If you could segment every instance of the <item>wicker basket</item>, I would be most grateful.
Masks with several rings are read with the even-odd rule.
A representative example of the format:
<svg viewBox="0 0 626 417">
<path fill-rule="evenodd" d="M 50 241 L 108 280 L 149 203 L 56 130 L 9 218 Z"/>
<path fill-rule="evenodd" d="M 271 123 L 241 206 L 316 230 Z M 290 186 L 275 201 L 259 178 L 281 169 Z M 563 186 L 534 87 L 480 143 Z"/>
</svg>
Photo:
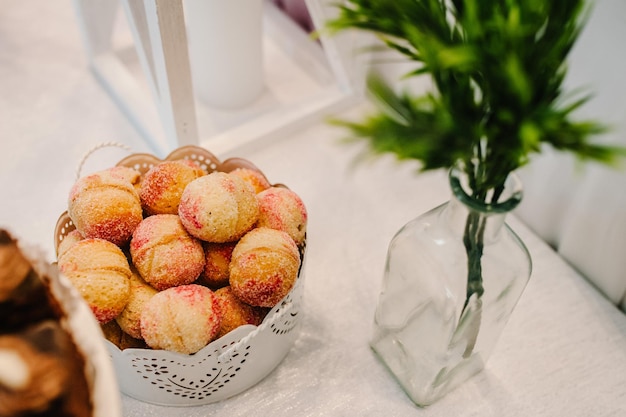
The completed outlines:
<svg viewBox="0 0 626 417">
<path fill-rule="evenodd" d="M 220 401 L 242 392 L 260 381 L 280 364 L 291 348 L 297 337 L 300 326 L 305 249 L 303 244 L 300 251 L 302 261 L 296 283 L 288 295 L 271 310 L 259 326 L 248 325 L 242 326 L 214 341 L 195 354 L 187 355 L 162 350 L 140 349 L 133 348 L 121 350 L 111 342 L 105 341 L 112 359 L 121 392 L 139 400 L 155 404 L 173 406 L 195 406 Z M 262 173 L 252 162 L 239 158 L 231 158 L 221 162 L 213 154 L 202 148 L 187 145 L 172 152 L 165 160 L 189 159 L 195 161 L 208 173 L 217 171 L 228 172 L 240 167 L 250 168 Z M 144 174 L 161 160 L 150 154 L 133 154 L 120 161 L 117 165 L 131 167 Z M 66 211 L 60 217 L 55 228 L 55 248 L 75 227 Z M 273 186 L 284 186 L 278 183 Z"/>
<path fill-rule="evenodd" d="M 64 274 L 60 273 L 56 265 L 49 263 L 43 251 L 39 246 L 18 242 L 19 248 L 23 255 L 30 263 L 40 278 L 54 304 L 55 310 L 60 316 L 59 322 L 62 328 L 70 334 L 72 340 L 85 362 L 85 376 L 89 386 L 91 399 L 93 407 L 93 417 L 122 417 L 122 407 L 115 372 L 105 345 L 100 327 L 88 306 Z"/>
</svg>

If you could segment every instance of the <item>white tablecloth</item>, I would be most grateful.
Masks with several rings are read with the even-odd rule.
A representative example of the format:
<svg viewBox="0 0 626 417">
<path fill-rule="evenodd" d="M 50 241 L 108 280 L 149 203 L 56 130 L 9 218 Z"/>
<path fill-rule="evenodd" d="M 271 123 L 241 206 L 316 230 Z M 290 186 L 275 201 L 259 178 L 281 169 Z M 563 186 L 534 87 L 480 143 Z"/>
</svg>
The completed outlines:
<svg viewBox="0 0 626 417">
<path fill-rule="evenodd" d="M 319 122 L 265 149 L 240 153 L 257 164 L 273 182 L 285 182 L 304 199 L 310 215 L 302 332 L 291 351 L 274 373 L 241 395 L 216 404 L 190 408 L 163 408 L 123 397 L 123 416 L 373 416 L 626 416 L 626 318 L 519 221 L 509 218 L 529 248 L 534 264 L 532 278 L 484 371 L 431 407 L 422 410 L 413 405 L 369 349 L 368 341 L 389 239 L 405 222 L 449 198 L 444 172 L 418 174 L 413 164 L 398 165 L 389 157 L 353 166 L 361 148 L 337 143 L 344 132 Z M 0 24 L 0 226 L 8 227 L 24 240 L 44 247 L 52 258 L 52 233 L 58 214 L 65 209 L 67 193 L 75 177 L 75 169 L 85 152 L 103 141 L 113 140 L 126 144 L 136 152 L 151 151 L 91 76 L 87 69 L 69 0 L 2 0 Z M 104 149 L 95 154 L 85 169 L 112 164 L 126 152 L 116 149 Z"/>
</svg>

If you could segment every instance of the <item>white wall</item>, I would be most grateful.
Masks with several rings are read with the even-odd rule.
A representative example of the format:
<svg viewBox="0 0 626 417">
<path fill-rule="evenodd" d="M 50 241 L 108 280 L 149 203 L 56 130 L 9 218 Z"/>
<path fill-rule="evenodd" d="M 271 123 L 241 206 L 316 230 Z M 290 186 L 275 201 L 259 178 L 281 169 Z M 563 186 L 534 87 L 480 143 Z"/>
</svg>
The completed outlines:
<svg viewBox="0 0 626 417">
<path fill-rule="evenodd" d="M 532 163 L 521 172 L 525 185 L 525 197 L 517 213 L 525 222 L 551 244 L 573 265 L 585 275 L 614 302 L 626 308 L 626 160 L 619 169 L 611 169 L 595 164 L 582 165 L 569 156 L 548 152 L 534 159 Z M 598 119 L 612 126 L 612 130 L 598 139 L 607 143 L 626 145 L 626 0 L 597 0 L 594 6 L 591 17 L 570 57 L 570 67 L 566 84 L 568 88 L 589 88 L 595 95 L 580 112 L 581 117 Z"/>
</svg>

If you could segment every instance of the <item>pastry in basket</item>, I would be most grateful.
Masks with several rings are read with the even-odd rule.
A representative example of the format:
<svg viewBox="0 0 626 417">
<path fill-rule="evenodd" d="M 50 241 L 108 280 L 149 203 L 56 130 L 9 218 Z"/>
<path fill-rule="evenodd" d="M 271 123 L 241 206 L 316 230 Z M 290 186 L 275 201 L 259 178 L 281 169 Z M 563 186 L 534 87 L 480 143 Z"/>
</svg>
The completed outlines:
<svg viewBox="0 0 626 417">
<path fill-rule="evenodd" d="M 84 239 L 81 233 L 76 229 L 74 229 L 66 235 L 64 239 L 59 243 L 57 250 L 57 257 L 61 257 L 69 248 L 79 241 Z"/>
<path fill-rule="evenodd" d="M 222 314 L 215 296 L 211 290 L 201 285 L 192 284 L 169 288 L 155 295 L 144 305 L 144 309 L 141 315 L 141 333 L 146 343 L 153 349 L 162 349 L 187 354 L 191 354 L 197 352 L 217 337 L 221 326 Z"/>
<path fill-rule="evenodd" d="M 93 401 L 91 397 L 90 384 L 87 379 L 84 357 L 75 344 L 71 334 L 63 324 L 65 311 L 48 287 L 50 277 L 43 276 L 23 253 L 17 243 L 7 231 L 0 229 L 0 318 L 0 404 L 0 417 L 54 416 L 80 417 L 93 415 Z"/>
<path fill-rule="evenodd" d="M 271 187 L 256 195 L 259 203 L 259 218 L 257 224 L 260 227 L 267 227 L 287 232 L 294 241 L 298 244 L 302 244 L 305 238 L 307 223 L 307 210 L 301 198 L 292 190 L 282 187 Z"/>
<path fill-rule="evenodd" d="M 131 183 L 139 193 L 141 182 L 141 173 L 135 169 L 125 166 L 115 166 L 105 170 L 112 175 L 123 179 Z"/>
<path fill-rule="evenodd" d="M 241 326 L 249 324 L 257 326 L 261 324 L 269 309 L 249 305 L 243 302 L 234 295 L 230 286 L 226 286 L 215 291 L 215 295 L 219 303 L 223 317 L 218 338 Z"/>
<path fill-rule="evenodd" d="M 229 173 L 240 177 L 253 186 L 255 193 L 259 193 L 271 187 L 271 185 L 265 176 L 260 172 L 253 169 L 241 167 L 242 168 L 237 168 Z"/>
<path fill-rule="evenodd" d="M 127 304 L 130 294 L 130 280 L 131 272 L 128 260 L 120 248 L 107 240 L 99 239 L 83 239 L 74 244 L 58 258 L 58 264 L 60 271 L 64 273 L 92 310 L 97 320 L 102 324 L 112 320 L 120 314 Z"/>
<path fill-rule="evenodd" d="M 143 217 L 139 195 L 132 181 L 138 181 L 139 173 L 129 168 L 123 167 L 116 167 L 80 178 L 73 186 L 70 191 L 68 203 L 68 213 L 76 228 L 85 238 L 99 238 L 107 240 L 117 245 L 123 245 L 130 240 L 132 233 Z"/>
<path fill-rule="evenodd" d="M 213 289 L 217 289 L 228 285 L 229 281 L 229 267 L 233 250 L 237 242 L 215 243 L 205 242 L 203 246 L 205 251 L 205 255 L 206 261 L 204 269 L 200 277 L 200 282 L 208 286 Z"/>
<path fill-rule="evenodd" d="M 269 228 L 261 227 L 248 232 L 237 244 L 233 252 L 230 267 L 230 276 L 229 281 L 233 292 L 239 299 L 248 304 L 261 307 L 272 307 L 290 292 L 297 278 L 301 260 L 298 248 L 292 238 L 285 232 Z"/>
<path fill-rule="evenodd" d="M 138 225 L 133 234 L 130 245 L 130 250 L 132 262 L 144 280 L 158 290 L 163 290 L 174 286 L 190 284 L 196 280 L 204 268 L 205 262 L 204 250 L 200 241 L 189 234 L 176 214 L 161 214 L 147 217 Z"/>
<path fill-rule="evenodd" d="M 132 274 L 130 280 L 130 295 L 126 307 L 115 319 L 121 330 L 128 335 L 135 339 L 142 339 L 141 332 L 141 314 L 145 305 L 158 291 L 144 281 L 136 271 L 132 268 Z"/>
<path fill-rule="evenodd" d="M 148 347 L 142 339 L 134 338 L 122 330 L 116 320 L 111 321 L 101 325 L 102 332 L 105 338 L 116 346 L 121 350 L 132 348 L 142 348 L 147 349 Z"/>
<path fill-rule="evenodd" d="M 206 174 L 195 162 L 188 160 L 177 160 L 175 161 L 164 161 L 151 168 L 144 176 L 141 182 L 140 193 L 140 198 L 142 206 L 147 215 L 160 214 L 177 214 L 180 201 L 184 188 L 192 181 Z"/>
<path fill-rule="evenodd" d="M 150 155 L 136 154 L 123 159 L 117 165 L 135 168 L 143 177 L 137 182 L 132 168 L 106 170 L 95 175 L 109 181 L 113 176 L 125 184 L 117 190 L 128 200 L 116 202 L 122 206 L 135 198 L 132 191 L 137 190 L 142 218 L 134 227 L 128 240 L 117 239 L 119 261 L 125 255 L 128 269 L 113 266 L 105 256 L 84 254 L 94 270 L 107 269 L 114 282 L 122 275 L 129 284 L 128 298 L 114 298 L 121 303 L 104 318 L 94 300 L 109 300 L 111 293 L 106 285 L 96 282 L 100 287 L 91 303 L 93 310 L 99 317 L 109 353 L 116 370 L 121 391 L 137 399 L 163 405 L 194 405 L 205 404 L 231 397 L 257 382 L 278 365 L 297 336 L 302 285 L 295 285 L 304 255 L 303 235 L 306 227 L 306 211 L 301 210 L 294 196 L 277 196 L 291 206 L 283 210 L 273 206 L 269 210 L 281 217 L 281 222 L 267 222 L 268 228 L 259 224 L 259 194 L 274 188 L 250 161 L 234 158 L 221 162 L 207 150 L 191 146 L 174 150 L 164 162 Z M 75 231 L 72 219 L 65 212 L 56 223 L 55 238 L 59 264 L 75 282 L 90 276 L 73 254 L 94 239 L 79 228 Z M 108 205 L 109 192 L 96 193 L 87 187 L 74 186 L 93 199 L 90 203 Z M 284 230 L 298 230 L 293 233 L 299 244 Z M 202 176 L 194 165 L 193 160 L 202 170 Z M 249 356 L 263 351 L 262 357 Z M 275 194 L 268 192 L 268 201 Z M 82 292 L 89 302 L 88 292 Z"/>
<path fill-rule="evenodd" d="M 183 193 L 179 207 L 179 215 L 183 224 L 190 234 L 204 241 L 219 243 L 236 241 L 253 227 L 258 218 L 258 203 L 252 186 L 238 176 L 221 172 L 215 172 L 197 179 L 188 184 Z"/>
</svg>

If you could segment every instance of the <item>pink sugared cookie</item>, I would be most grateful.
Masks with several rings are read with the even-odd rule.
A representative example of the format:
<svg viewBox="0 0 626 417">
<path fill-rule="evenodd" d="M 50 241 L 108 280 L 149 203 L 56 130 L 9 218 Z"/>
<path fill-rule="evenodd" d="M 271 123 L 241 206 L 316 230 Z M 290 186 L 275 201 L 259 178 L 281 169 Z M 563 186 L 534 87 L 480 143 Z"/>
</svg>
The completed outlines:
<svg viewBox="0 0 626 417">
<path fill-rule="evenodd" d="M 93 312 L 97 320 L 102 324 L 112 320 L 119 315 L 126 306 L 130 295 L 130 282 L 131 270 L 126 257 L 119 247 L 108 241 L 101 239 L 90 239 L 82 239 L 66 250 L 58 260 L 58 266 L 85 300 Z"/>
<path fill-rule="evenodd" d="M 228 285 L 229 279 L 229 267 L 233 250 L 237 242 L 215 243 L 206 242 L 203 246 L 205 251 L 205 255 L 206 261 L 204 269 L 200 276 L 201 282 L 213 289 L 217 289 Z"/>
<path fill-rule="evenodd" d="M 258 193 L 267 189 L 271 187 L 271 185 L 265 176 L 260 172 L 253 169 L 247 168 L 237 168 L 229 173 L 240 177 L 253 186 L 255 193 Z"/>
<path fill-rule="evenodd" d="M 60 257 L 64 253 L 72 246 L 79 241 L 85 239 L 82 235 L 78 230 L 74 229 L 65 236 L 61 242 L 59 242 L 57 249 L 57 257 Z"/>
<path fill-rule="evenodd" d="M 189 284 L 196 280 L 204 268 L 205 258 L 201 242 L 188 234 L 177 215 L 167 214 L 160 214 L 145 218 L 138 226 L 133 234 L 130 245 L 130 250 L 132 261 L 142 278 L 149 284 L 158 290 L 162 290 L 175 286 Z"/>
<path fill-rule="evenodd" d="M 79 231 L 85 238 L 99 238 L 107 240 L 119 246 L 127 243 L 136 227 L 141 221 L 143 217 L 139 196 L 133 182 L 138 180 L 139 173 L 131 168 L 123 167 L 116 167 L 102 171 L 80 178 L 73 186 L 70 192 L 68 202 L 68 214 Z"/>
<path fill-rule="evenodd" d="M 254 226 L 257 220 L 259 212 L 257 198 L 252 186 L 238 176 L 221 172 L 214 172 L 197 179 L 188 184 L 183 193 L 179 207 L 179 215 L 183 224 L 190 234 L 204 241 L 218 243 L 236 241 Z"/>
<path fill-rule="evenodd" d="M 106 339 L 115 345 L 121 350 L 124 350 L 130 348 L 140 348 L 144 349 L 149 348 L 142 339 L 137 339 L 132 337 L 123 331 L 115 320 L 113 320 L 100 326 L 103 334 Z"/>
<path fill-rule="evenodd" d="M 272 307 L 288 294 L 296 281 L 301 261 L 298 249 L 292 238 L 285 232 L 264 227 L 254 229 L 245 235 L 238 243 L 233 252 L 230 267 L 230 276 L 229 280 L 232 291 L 239 299 L 248 304 L 263 307 Z"/>
<path fill-rule="evenodd" d="M 206 174 L 195 162 L 188 160 L 177 160 L 175 161 L 165 161 L 158 164 L 151 168 L 145 175 L 141 183 L 140 196 L 142 206 L 144 210 L 148 215 L 159 214 L 177 214 L 179 204 L 184 188 L 192 181 Z"/>
<path fill-rule="evenodd" d="M 289 189 L 281 187 L 272 187 L 256 195 L 259 203 L 259 218 L 257 224 L 258 227 L 267 227 L 287 232 L 294 241 L 298 244 L 302 244 L 305 238 L 308 217 L 306 208 L 302 200 L 296 193 Z"/>
<path fill-rule="evenodd" d="M 115 319 L 122 331 L 135 339 L 141 339 L 140 320 L 144 305 L 159 292 L 141 278 L 137 271 L 131 269 L 132 273 L 130 280 L 130 294 L 128 302 L 124 309 Z"/>
<path fill-rule="evenodd" d="M 259 326 L 269 309 L 249 305 L 243 302 L 233 294 L 230 286 L 226 286 L 215 291 L 215 295 L 220 305 L 223 317 L 218 338 L 241 326 L 248 324 Z"/>
<path fill-rule="evenodd" d="M 191 354 L 200 350 L 214 339 L 217 335 L 221 326 L 222 314 L 219 305 L 212 291 L 206 287 L 194 284 L 169 288 L 158 293 L 147 302 L 141 315 L 141 333 L 146 343 L 153 349 L 161 349 L 186 354 Z"/>
<path fill-rule="evenodd" d="M 139 191 L 141 179 L 141 173 L 135 169 L 125 166 L 115 166 L 105 170 L 113 175 L 124 179 L 132 184 L 137 191 Z"/>
</svg>

